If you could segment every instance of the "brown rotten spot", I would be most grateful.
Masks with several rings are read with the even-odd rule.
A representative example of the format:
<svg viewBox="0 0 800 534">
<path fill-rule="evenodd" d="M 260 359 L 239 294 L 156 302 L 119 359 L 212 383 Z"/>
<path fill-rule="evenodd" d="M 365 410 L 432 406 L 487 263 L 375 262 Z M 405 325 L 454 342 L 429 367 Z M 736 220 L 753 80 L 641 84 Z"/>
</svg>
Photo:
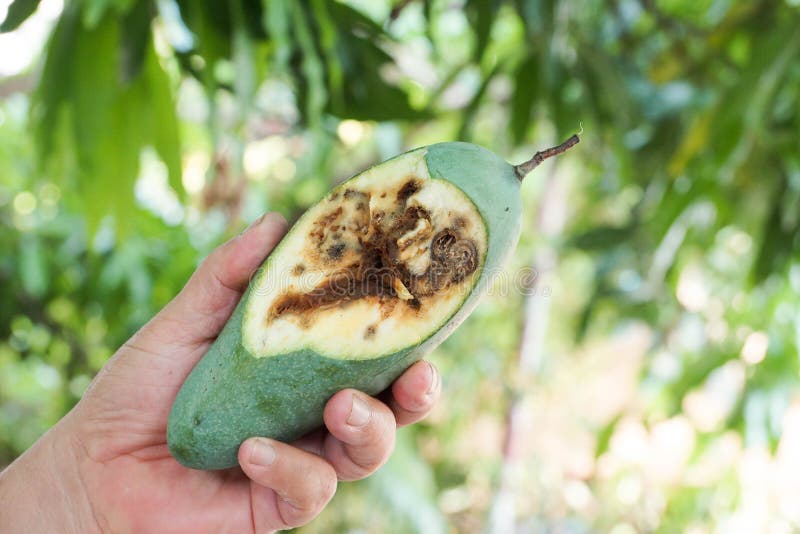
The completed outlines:
<svg viewBox="0 0 800 534">
<path fill-rule="evenodd" d="M 421 310 L 425 300 L 461 281 L 477 269 L 479 260 L 477 247 L 473 241 L 462 236 L 463 223 L 440 231 L 431 238 L 432 228 L 431 214 L 419 205 L 408 205 L 408 199 L 422 186 L 414 179 L 406 182 L 397 193 L 399 207 L 388 216 L 381 212 L 373 213 L 371 219 L 363 221 L 369 231 L 358 232 L 355 260 L 349 255 L 351 263 L 343 266 L 307 293 L 288 293 L 275 300 L 267 314 L 268 322 L 284 314 L 301 314 L 301 324 L 308 326 L 308 314 L 335 307 L 363 298 L 378 298 L 388 310 L 400 303 L 415 311 Z M 324 250 L 324 256 L 332 260 L 342 260 L 346 248 L 339 232 L 353 232 L 338 222 L 344 216 L 342 205 L 313 223 L 318 236 L 323 236 L 333 229 L 334 245 L 325 245 L 330 242 L 324 238 L 316 240 L 316 255 Z M 423 257 L 427 257 L 427 268 L 423 263 L 424 272 L 411 273 L 405 260 Z M 368 201 L 369 195 L 349 188 L 344 194 L 343 202 Z"/>
</svg>

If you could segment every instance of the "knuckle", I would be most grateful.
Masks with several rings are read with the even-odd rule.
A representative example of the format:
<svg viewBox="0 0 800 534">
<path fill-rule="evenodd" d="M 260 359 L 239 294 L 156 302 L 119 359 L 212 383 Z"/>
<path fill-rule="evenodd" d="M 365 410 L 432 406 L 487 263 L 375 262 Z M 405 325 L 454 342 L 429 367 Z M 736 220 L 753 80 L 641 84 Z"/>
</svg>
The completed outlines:
<svg viewBox="0 0 800 534">
<path fill-rule="evenodd" d="M 322 468 L 314 471 L 314 475 L 308 477 L 311 481 L 307 493 L 307 499 L 305 508 L 315 509 L 323 507 L 333 496 L 337 487 L 337 480 L 336 473 L 333 467 L 326 463 Z"/>
<path fill-rule="evenodd" d="M 390 455 L 394 447 L 395 439 L 394 425 L 390 426 L 385 425 L 373 438 L 367 446 L 354 447 L 352 446 L 346 447 L 346 467 L 340 470 L 340 479 L 345 480 L 357 480 L 365 478 L 370 475 L 383 465 Z"/>
<path fill-rule="evenodd" d="M 284 528 L 292 528 L 301 526 L 309 522 L 318 514 L 317 510 L 300 507 L 289 501 L 283 497 L 279 496 L 277 504 L 281 522 Z"/>
<path fill-rule="evenodd" d="M 309 481 L 307 486 L 295 500 L 282 494 L 278 496 L 278 505 L 281 518 L 286 527 L 296 527 L 306 524 L 319 514 L 336 492 L 337 484 L 335 473 L 332 468 L 328 467 L 321 473 L 313 474 L 308 472 L 305 478 Z"/>
<path fill-rule="evenodd" d="M 432 394 L 420 393 L 414 397 L 409 407 L 412 412 L 419 414 L 426 412 L 431 408 L 436 396 L 435 392 Z"/>
<path fill-rule="evenodd" d="M 348 462 L 346 467 L 342 469 L 338 476 L 341 481 L 353 481 L 365 478 L 371 474 L 379 465 L 363 465 L 351 460 Z"/>
<path fill-rule="evenodd" d="M 384 440 L 392 435 L 396 426 L 396 422 L 394 412 L 386 405 L 380 402 L 380 406 L 375 410 L 376 415 L 373 419 L 373 422 L 371 430 L 373 439 L 380 441 Z"/>
<path fill-rule="evenodd" d="M 393 412 L 387 407 L 381 410 L 376 410 L 376 415 L 358 439 L 352 441 L 348 450 L 357 454 L 349 454 L 355 461 L 362 457 L 366 459 L 378 455 L 378 452 L 388 447 L 388 444 L 393 441 L 396 427 L 396 421 Z"/>
<path fill-rule="evenodd" d="M 412 387 L 399 389 L 393 392 L 394 396 L 395 406 L 405 411 L 413 413 L 420 413 L 425 412 L 430 409 L 439 395 L 440 389 L 440 385 L 436 384 L 428 391 L 428 385 L 421 387 Z"/>
<path fill-rule="evenodd" d="M 335 470 L 330 466 L 323 478 L 322 476 L 319 486 L 319 496 L 320 506 L 324 506 L 334 495 L 337 489 L 337 478 Z"/>
</svg>

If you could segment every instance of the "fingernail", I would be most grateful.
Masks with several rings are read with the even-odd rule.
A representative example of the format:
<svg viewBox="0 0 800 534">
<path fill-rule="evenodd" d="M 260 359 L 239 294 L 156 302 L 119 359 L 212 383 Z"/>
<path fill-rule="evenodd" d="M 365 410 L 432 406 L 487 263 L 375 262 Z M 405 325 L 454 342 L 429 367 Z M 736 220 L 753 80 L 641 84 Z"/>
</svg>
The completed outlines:
<svg viewBox="0 0 800 534">
<path fill-rule="evenodd" d="M 430 375 L 429 382 L 429 386 L 426 395 L 430 396 L 434 395 L 438 387 L 440 379 L 440 375 L 437 369 L 434 365 L 427 361 L 428 366 Z"/>
<path fill-rule="evenodd" d="M 370 411 L 368 406 L 365 401 L 354 394 L 352 397 L 352 401 L 351 410 L 347 422 L 350 426 L 361 427 L 367 424 L 370 419 Z"/>
<path fill-rule="evenodd" d="M 251 451 L 249 459 L 251 464 L 265 467 L 271 465 L 275 459 L 276 456 L 276 452 L 273 446 L 264 440 L 260 439 L 254 439 L 252 443 Z"/>
</svg>

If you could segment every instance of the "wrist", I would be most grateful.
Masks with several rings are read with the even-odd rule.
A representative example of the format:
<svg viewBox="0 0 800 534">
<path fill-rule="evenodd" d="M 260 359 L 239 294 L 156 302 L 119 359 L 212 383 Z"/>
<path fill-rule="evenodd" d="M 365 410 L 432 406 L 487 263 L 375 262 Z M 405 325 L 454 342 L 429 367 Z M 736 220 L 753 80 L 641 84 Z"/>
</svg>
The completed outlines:
<svg viewBox="0 0 800 534">
<path fill-rule="evenodd" d="M 93 513 L 91 503 L 84 486 L 80 470 L 85 461 L 83 452 L 77 440 L 69 431 L 67 417 L 45 434 L 26 452 L 0 473 L 0 523 L 11 532 L 100 532 Z"/>
</svg>

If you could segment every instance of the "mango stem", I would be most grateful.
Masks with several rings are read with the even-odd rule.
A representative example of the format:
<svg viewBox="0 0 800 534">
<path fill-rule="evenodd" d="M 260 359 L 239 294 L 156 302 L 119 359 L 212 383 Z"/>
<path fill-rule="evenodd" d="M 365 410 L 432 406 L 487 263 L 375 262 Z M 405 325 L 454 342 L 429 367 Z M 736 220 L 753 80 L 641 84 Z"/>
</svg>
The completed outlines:
<svg viewBox="0 0 800 534">
<path fill-rule="evenodd" d="M 574 134 L 562 143 L 558 145 L 535 153 L 531 159 L 513 167 L 517 177 L 521 181 L 535 168 L 545 160 L 565 152 L 572 147 L 579 143 L 580 139 L 578 134 Z"/>
</svg>

